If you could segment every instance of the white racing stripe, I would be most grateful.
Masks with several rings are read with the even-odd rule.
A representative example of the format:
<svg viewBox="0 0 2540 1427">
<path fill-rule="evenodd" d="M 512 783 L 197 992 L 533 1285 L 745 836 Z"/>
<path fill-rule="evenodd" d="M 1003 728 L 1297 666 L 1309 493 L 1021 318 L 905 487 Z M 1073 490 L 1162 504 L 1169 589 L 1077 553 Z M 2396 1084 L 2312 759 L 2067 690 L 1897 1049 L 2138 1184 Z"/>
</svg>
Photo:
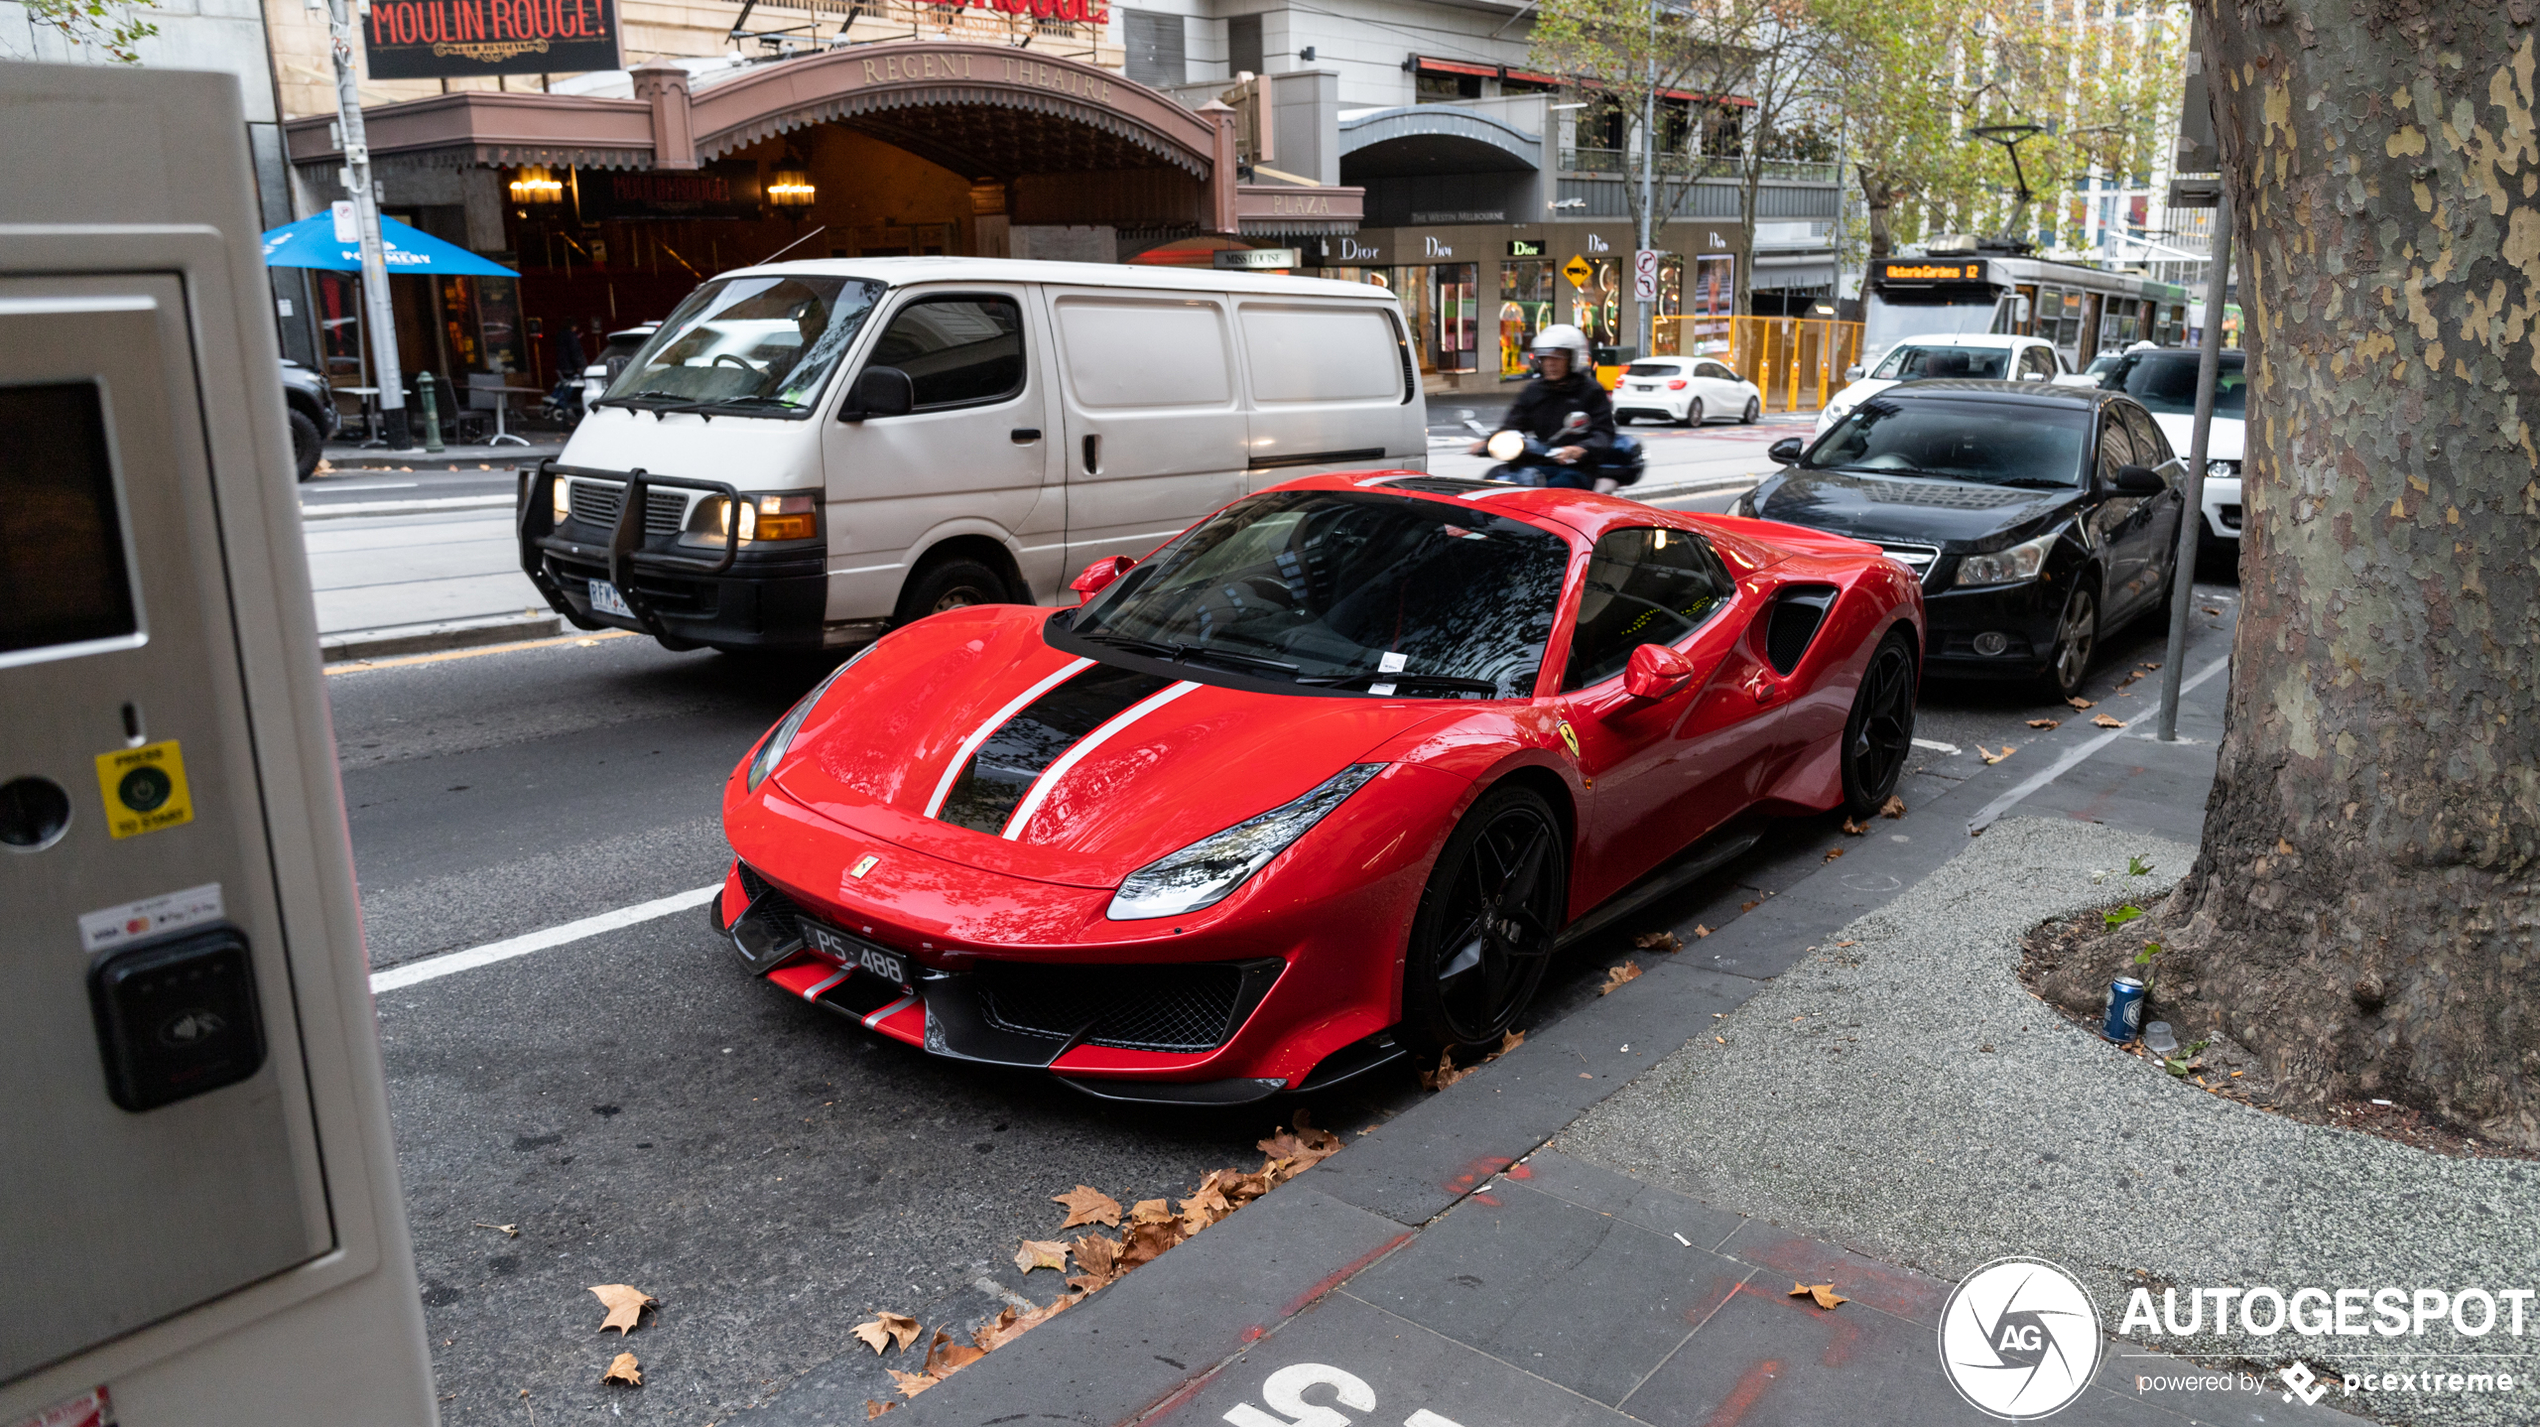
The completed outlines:
<svg viewBox="0 0 2540 1427">
<path fill-rule="evenodd" d="M 958 747 L 924 811 L 928 818 L 937 817 L 960 773 L 983 742 L 996 730 L 1049 690 L 1097 661 L 1079 657 L 1025 691 L 967 735 Z"/>
<path fill-rule="evenodd" d="M 820 995 L 847 979 L 851 973 L 850 969 L 842 968 L 833 975 L 806 988 L 801 994 L 803 999 L 816 1002 Z"/>
<path fill-rule="evenodd" d="M 862 1025 L 868 1029 L 875 1029 L 880 1024 L 908 1007 L 917 1003 L 917 997 L 904 997 L 881 1008 L 862 1019 Z"/>
<path fill-rule="evenodd" d="M 2129 731 L 2130 726 L 2110 729 L 2072 748 L 2052 764 L 1994 799 L 1977 812 L 1968 824 L 1970 834 L 1980 833 L 2016 804 Z M 2226 668 L 2230 660 L 2228 655 L 2216 660 L 2186 680 L 2180 688 L 2181 698 Z M 2139 715 L 2135 722 L 2142 722 L 2146 715 Z"/>
<path fill-rule="evenodd" d="M 667 916 L 705 903 L 722 891 L 722 881 L 499 942 L 419 960 L 372 974 L 370 987 L 375 995 L 537 952 Z"/>
<path fill-rule="evenodd" d="M 1079 741 L 1054 763 L 1037 779 L 1018 806 L 1001 834 L 1007 840 L 1016 840 L 1060 779 L 1085 757 L 1108 740 L 1155 710 L 1201 686 L 1194 682 L 1184 681 L 1172 685 L 1129 708 Z"/>
</svg>

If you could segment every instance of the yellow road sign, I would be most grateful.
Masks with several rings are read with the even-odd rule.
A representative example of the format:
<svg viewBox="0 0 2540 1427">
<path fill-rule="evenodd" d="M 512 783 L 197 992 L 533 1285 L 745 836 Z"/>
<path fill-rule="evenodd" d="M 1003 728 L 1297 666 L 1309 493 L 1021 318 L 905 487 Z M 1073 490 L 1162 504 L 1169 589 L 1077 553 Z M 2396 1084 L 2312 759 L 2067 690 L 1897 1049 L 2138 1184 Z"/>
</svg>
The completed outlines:
<svg viewBox="0 0 2540 1427">
<path fill-rule="evenodd" d="M 1574 255 L 1563 268 L 1564 274 L 1575 288 L 1584 288 L 1592 273 L 1592 269 L 1583 256 Z"/>
</svg>

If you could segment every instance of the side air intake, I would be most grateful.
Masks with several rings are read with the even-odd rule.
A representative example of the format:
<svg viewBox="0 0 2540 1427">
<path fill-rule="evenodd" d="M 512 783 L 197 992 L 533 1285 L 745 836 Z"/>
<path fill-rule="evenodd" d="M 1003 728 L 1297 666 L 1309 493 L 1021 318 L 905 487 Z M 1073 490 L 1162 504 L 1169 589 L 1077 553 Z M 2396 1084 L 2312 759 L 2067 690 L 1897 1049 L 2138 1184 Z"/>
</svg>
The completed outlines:
<svg viewBox="0 0 2540 1427">
<path fill-rule="evenodd" d="M 1782 591 L 1768 617 L 1765 644 L 1766 657 L 1778 672 L 1787 676 L 1795 670 L 1818 631 L 1838 591 L 1825 586 L 1799 586 Z"/>
</svg>

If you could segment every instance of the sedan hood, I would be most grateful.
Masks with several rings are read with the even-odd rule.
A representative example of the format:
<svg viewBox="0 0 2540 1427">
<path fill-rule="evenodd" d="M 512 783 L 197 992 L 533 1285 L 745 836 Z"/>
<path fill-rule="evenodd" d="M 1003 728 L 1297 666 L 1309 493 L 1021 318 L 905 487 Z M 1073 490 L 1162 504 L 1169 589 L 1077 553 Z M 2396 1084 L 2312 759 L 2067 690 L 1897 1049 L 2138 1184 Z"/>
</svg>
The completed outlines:
<svg viewBox="0 0 2540 1427">
<path fill-rule="evenodd" d="M 1921 477 L 1883 478 L 1863 473 L 1791 468 L 1761 485 L 1754 498 L 1758 517 L 1846 535 L 1860 540 L 1919 543 L 1949 548 L 1978 546 L 2047 517 L 2080 500 L 2080 489 L 2035 490 Z"/>
<path fill-rule="evenodd" d="M 888 638 L 837 682 L 798 735 L 773 780 L 787 797 L 860 833 L 962 864 L 1034 880 L 1106 888 L 1156 858 L 1299 797 L 1381 744 L 1440 716 L 1436 702 L 1272 694 L 1150 675 L 1056 651 L 1040 635 L 1050 610 L 998 606 L 937 616 Z"/>
</svg>

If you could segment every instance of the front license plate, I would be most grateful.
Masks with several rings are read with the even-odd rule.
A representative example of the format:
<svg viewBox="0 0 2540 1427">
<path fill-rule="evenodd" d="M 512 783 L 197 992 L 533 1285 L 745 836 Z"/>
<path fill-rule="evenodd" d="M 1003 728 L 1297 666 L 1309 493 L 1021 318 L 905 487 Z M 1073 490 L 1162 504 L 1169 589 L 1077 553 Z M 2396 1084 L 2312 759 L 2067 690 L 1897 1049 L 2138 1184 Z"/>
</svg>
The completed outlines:
<svg viewBox="0 0 2540 1427">
<path fill-rule="evenodd" d="M 609 581 L 593 579 L 588 581 L 590 605 L 595 612 L 633 619 L 632 612 L 622 596 Z"/>
<path fill-rule="evenodd" d="M 894 985 L 907 985 L 910 981 L 906 960 L 900 956 L 808 919 L 803 919 L 800 924 L 807 940 L 819 951 L 835 957 L 851 968 L 863 970 Z"/>
</svg>

